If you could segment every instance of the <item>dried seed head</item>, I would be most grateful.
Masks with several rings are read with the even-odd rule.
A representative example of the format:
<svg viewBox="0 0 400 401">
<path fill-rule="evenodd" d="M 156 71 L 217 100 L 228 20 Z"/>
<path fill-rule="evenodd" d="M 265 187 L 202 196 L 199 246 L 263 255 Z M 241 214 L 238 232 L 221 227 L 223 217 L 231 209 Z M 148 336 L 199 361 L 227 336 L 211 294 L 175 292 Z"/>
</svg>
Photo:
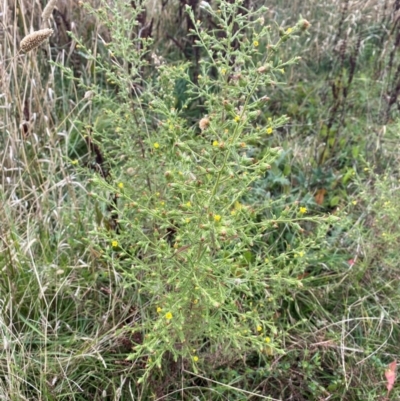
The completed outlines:
<svg viewBox="0 0 400 401">
<path fill-rule="evenodd" d="M 42 13 L 42 19 L 43 21 L 47 21 L 50 17 L 56 4 L 58 0 L 50 0 L 47 4 Z"/>
<path fill-rule="evenodd" d="M 21 40 L 20 46 L 20 50 L 26 53 L 39 46 L 49 37 L 54 33 L 53 29 L 47 29 L 47 28 L 32 33 L 28 35 Z"/>
</svg>

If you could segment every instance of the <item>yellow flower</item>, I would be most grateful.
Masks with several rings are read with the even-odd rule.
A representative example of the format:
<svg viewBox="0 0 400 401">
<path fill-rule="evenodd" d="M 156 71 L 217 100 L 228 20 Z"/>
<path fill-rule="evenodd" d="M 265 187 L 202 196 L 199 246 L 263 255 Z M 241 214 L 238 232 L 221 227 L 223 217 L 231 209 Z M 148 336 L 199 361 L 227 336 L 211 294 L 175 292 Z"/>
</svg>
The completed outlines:
<svg viewBox="0 0 400 401">
<path fill-rule="evenodd" d="M 286 31 L 286 34 L 290 34 L 293 30 L 290 26 Z"/>
<path fill-rule="evenodd" d="M 78 160 L 76 159 L 75 159 L 71 161 L 72 166 L 73 165 L 77 165 L 78 164 Z"/>
<path fill-rule="evenodd" d="M 196 298 L 194 301 L 193 299 L 193 304 L 197 304 L 198 302 L 198 300 Z"/>
<path fill-rule="evenodd" d="M 307 213 L 307 208 L 302 206 L 299 210 L 301 214 L 303 214 Z"/>
<path fill-rule="evenodd" d="M 219 146 L 219 142 L 216 140 L 214 140 L 212 145 L 215 147 Z"/>
<path fill-rule="evenodd" d="M 240 120 L 240 116 L 236 115 L 234 119 L 235 122 L 239 122 Z"/>
<path fill-rule="evenodd" d="M 262 327 L 261 326 L 257 326 L 257 328 L 256 328 L 258 332 L 261 332 L 262 331 Z"/>
<path fill-rule="evenodd" d="M 172 318 L 173 317 L 171 312 L 167 312 L 165 315 L 165 317 L 167 320 L 171 320 Z"/>
<path fill-rule="evenodd" d="M 153 145 L 154 148 L 157 149 L 160 147 L 159 143 L 157 142 L 156 141 Z"/>
<path fill-rule="evenodd" d="M 224 75 L 225 75 L 227 70 L 224 68 L 222 69 L 221 70 L 221 74 Z"/>
<path fill-rule="evenodd" d="M 124 187 L 124 185 L 121 181 L 119 184 L 118 182 L 118 187 L 121 189 L 125 188 Z"/>
<path fill-rule="evenodd" d="M 256 40 L 254 40 L 253 43 L 254 47 L 258 47 L 259 46 L 259 42 Z"/>
<path fill-rule="evenodd" d="M 189 200 L 186 204 L 186 207 L 189 207 L 187 208 L 191 207 L 191 203 Z"/>
<path fill-rule="evenodd" d="M 216 222 L 220 222 L 221 220 L 221 216 L 217 214 L 218 215 L 214 215 L 214 221 Z"/>
<path fill-rule="evenodd" d="M 114 246 L 114 248 L 117 247 L 118 247 L 118 242 L 119 241 L 113 240 L 111 244 L 113 248 Z"/>
<path fill-rule="evenodd" d="M 270 135 L 273 133 L 273 129 L 270 127 L 268 127 L 266 131 L 267 134 Z"/>
<path fill-rule="evenodd" d="M 244 207 L 243 206 L 239 201 L 235 201 L 234 207 L 236 210 L 240 210 Z"/>
<path fill-rule="evenodd" d="M 271 341 L 270 337 L 266 337 L 264 341 L 267 343 L 270 343 Z"/>
<path fill-rule="evenodd" d="M 161 307 L 157 307 L 156 311 L 158 312 L 156 313 L 160 313 L 162 310 L 162 308 Z"/>
<path fill-rule="evenodd" d="M 199 360 L 198 356 L 193 356 L 193 361 L 196 362 Z"/>
</svg>

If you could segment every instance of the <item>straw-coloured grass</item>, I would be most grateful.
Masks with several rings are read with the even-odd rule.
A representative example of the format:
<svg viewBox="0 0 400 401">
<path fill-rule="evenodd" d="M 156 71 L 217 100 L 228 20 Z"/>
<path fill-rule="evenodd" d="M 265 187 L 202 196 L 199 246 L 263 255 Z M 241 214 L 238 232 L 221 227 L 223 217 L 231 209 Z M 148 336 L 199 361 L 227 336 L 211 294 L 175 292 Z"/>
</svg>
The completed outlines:
<svg viewBox="0 0 400 401">
<path fill-rule="evenodd" d="M 47 21 L 50 17 L 58 0 L 50 0 L 44 9 L 42 13 L 42 19 L 43 21 Z"/>
</svg>

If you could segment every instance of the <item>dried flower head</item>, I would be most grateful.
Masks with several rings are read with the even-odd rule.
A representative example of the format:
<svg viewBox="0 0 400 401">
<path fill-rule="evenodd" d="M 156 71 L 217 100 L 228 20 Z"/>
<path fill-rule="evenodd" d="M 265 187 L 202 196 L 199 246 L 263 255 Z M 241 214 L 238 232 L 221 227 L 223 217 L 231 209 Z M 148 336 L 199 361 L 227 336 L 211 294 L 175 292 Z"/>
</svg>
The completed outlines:
<svg viewBox="0 0 400 401">
<path fill-rule="evenodd" d="M 267 71 L 269 69 L 265 66 L 262 66 L 258 68 L 257 71 L 257 72 L 261 74 Z"/>
<path fill-rule="evenodd" d="M 199 122 L 199 126 L 202 132 L 204 130 L 209 126 L 210 122 L 209 118 L 206 116 L 207 117 L 203 117 Z"/>
<path fill-rule="evenodd" d="M 54 33 L 53 29 L 47 29 L 47 28 L 32 33 L 23 38 L 20 44 L 20 50 L 26 53 L 39 46 L 49 37 Z"/>
<path fill-rule="evenodd" d="M 47 4 L 42 13 L 42 19 L 43 21 L 47 21 L 50 17 L 56 4 L 58 0 L 50 0 Z"/>
<path fill-rule="evenodd" d="M 311 26 L 310 22 L 304 19 L 302 19 L 298 22 L 297 26 L 303 31 L 307 30 Z"/>
</svg>

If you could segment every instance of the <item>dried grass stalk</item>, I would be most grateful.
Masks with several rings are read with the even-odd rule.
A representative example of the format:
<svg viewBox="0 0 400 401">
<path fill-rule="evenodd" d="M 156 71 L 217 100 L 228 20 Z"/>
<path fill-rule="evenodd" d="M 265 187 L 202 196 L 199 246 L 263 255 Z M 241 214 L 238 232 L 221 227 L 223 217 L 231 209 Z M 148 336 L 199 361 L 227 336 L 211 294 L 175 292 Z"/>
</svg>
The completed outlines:
<svg viewBox="0 0 400 401">
<path fill-rule="evenodd" d="M 54 33 L 53 29 L 49 29 L 45 29 L 39 30 L 28 35 L 21 40 L 20 46 L 20 50 L 26 53 L 39 46 L 49 37 Z"/>
<path fill-rule="evenodd" d="M 50 17 L 56 4 L 58 0 L 50 0 L 47 4 L 42 13 L 42 19 L 43 21 L 47 21 Z"/>
</svg>

